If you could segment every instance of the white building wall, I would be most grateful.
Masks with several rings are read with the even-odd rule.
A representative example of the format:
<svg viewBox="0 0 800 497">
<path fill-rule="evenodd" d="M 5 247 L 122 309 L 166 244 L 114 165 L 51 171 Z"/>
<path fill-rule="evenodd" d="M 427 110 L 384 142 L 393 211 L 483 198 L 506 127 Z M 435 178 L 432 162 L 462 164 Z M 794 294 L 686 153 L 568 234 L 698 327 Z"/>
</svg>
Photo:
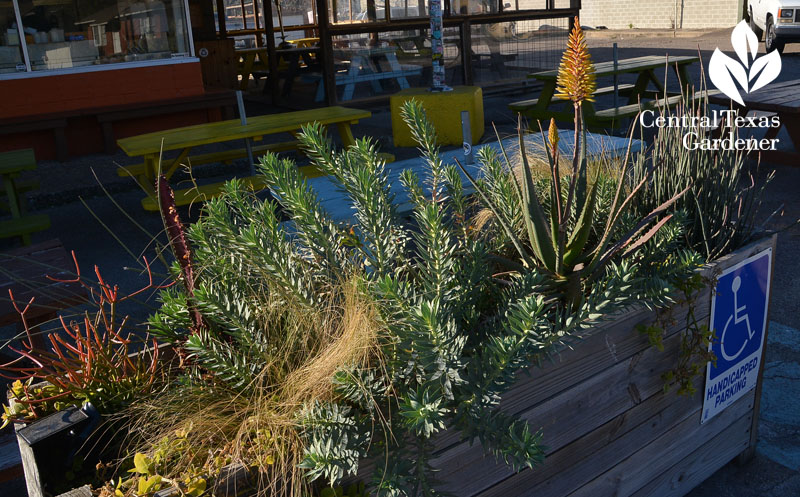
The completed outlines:
<svg viewBox="0 0 800 497">
<path fill-rule="evenodd" d="M 725 28 L 735 26 L 742 18 L 743 0 L 676 0 L 615 0 L 583 0 L 580 15 L 581 24 L 587 27 L 605 26 L 610 29 L 646 28 L 651 29 L 672 29 L 677 20 L 677 27 L 686 29 Z"/>
</svg>

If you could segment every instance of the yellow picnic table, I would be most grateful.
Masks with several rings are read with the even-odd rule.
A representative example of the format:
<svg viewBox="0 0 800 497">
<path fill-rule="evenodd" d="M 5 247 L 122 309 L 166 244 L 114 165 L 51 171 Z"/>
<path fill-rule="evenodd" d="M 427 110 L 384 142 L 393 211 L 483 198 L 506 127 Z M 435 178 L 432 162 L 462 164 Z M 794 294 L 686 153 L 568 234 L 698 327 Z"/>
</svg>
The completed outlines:
<svg viewBox="0 0 800 497">
<path fill-rule="evenodd" d="M 150 133 L 117 140 L 119 146 L 128 156 L 145 158 L 143 163 L 118 170 L 120 176 L 136 176 L 148 195 L 141 201 L 144 210 L 158 211 L 158 202 L 154 194 L 155 179 L 159 169 L 159 157 L 162 151 L 180 150 L 176 158 L 162 161 L 160 170 L 169 179 L 181 165 L 193 165 L 216 162 L 226 162 L 247 156 L 246 148 L 194 155 L 189 155 L 193 148 L 199 146 L 236 140 L 249 139 L 259 141 L 266 135 L 288 133 L 295 137 L 303 125 L 316 122 L 326 126 L 335 125 L 345 148 L 356 143 L 350 126 L 372 116 L 369 111 L 336 106 L 323 108 L 251 117 L 247 119 L 247 124 L 243 125 L 239 119 L 197 125 Z M 183 205 L 212 197 L 221 191 L 222 182 L 197 188 L 190 188 L 174 191 L 177 205 Z M 254 157 L 265 153 L 297 149 L 299 142 L 295 139 L 288 142 L 274 143 L 252 147 Z M 254 190 L 264 187 L 259 176 L 242 179 Z M 300 169 L 307 178 L 322 175 L 312 166 L 306 166 Z M 390 154 L 384 154 L 386 161 L 395 160 Z"/>
<path fill-rule="evenodd" d="M 303 48 L 314 47 L 319 43 L 320 39 L 317 37 L 309 37 L 307 38 L 303 38 L 291 40 L 285 40 L 288 42 L 298 47 Z"/>
<path fill-rule="evenodd" d="M 17 237 L 21 238 L 24 245 L 31 245 L 31 233 L 48 229 L 50 225 L 50 219 L 46 214 L 33 215 L 26 212 L 25 192 L 38 188 L 38 182 L 21 180 L 18 176 L 25 171 L 35 170 L 37 165 L 33 149 L 22 149 L 0 153 L 0 211 L 8 211 L 10 218 L 0 215 L 0 238 L 8 238 Z"/>
<path fill-rule="evenodd" d="M 269 72 L 268 53 L 267 46 L 235 50 L 240 60 L 239 61 L 239 67 L 238 71 L 241 77 L 240 89 L 243 91 L 247 90 L 251 74 L 255 71 Z"/>
</svg>

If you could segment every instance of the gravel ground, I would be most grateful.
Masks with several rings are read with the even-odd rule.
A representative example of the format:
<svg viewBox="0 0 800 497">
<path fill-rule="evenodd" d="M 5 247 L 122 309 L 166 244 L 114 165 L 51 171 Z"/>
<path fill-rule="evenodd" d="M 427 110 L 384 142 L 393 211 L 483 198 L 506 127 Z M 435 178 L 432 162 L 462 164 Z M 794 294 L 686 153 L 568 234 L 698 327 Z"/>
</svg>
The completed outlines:
<svg viewBox="0 0 800 497">
<path fill-rule="evenodd" d="M 125 267 L 137 267 L 137 258 L 143 253 L 152 253 L 152 238 L 162 230 L 157 215 L 145 213 L 138 204 L 143 192 L 129 179 L 116 177 L 116 166 L 135 162 L 120 152 L 112 156 L 102 155 L 87 156 L 64 163 L 42 161 L 36 174 L 42 185 L 41 191 L 30 198 L 32 209 L 51 215 L 52 229 L 33 237 L 40 240 L 58 237 L 68 249 L 74 250 L 87 269 L 93 264 L 98 264 L 107 281 L 118 281 L 123 289 L 134 290 L 142 281 L 140 272 Z M 772 330 L 766 356 L 767 368 L 763 408 L 759 433 L 759 449 L 754 459 L 741 467 L 732 462 L 690 493 L 691 497 L 800 496 L 800 395 L 800 341 L 796 329 L 800 327 L 800 282 L 796 261 L 800 260 L 800 226 L 780 232 L 776 255 L 771 310 Z M 707 32 L 681 32 L 676 38 L 671 31 L 626 30 L 622 31 L 590 31 L 589 41 L 594 61 L 611 60 L 611 43 L 618 42 L 620 58 L 648 55 L 693 55 L 699 52 L 706 62 L 716 46 L 731 53 L 729 29 Z M 767 186 L 763 212 L 770 212 L 783 204 L 786 213 L 769 224 L 770 229 L 781 229 L 800 216 L 797 192 L 800 187 L 800 168 L 763 164 L 759 178 L 762 182 L 767 170 L 775 171 L 775 179 Z M 517 122 L 507 108 L 509 102 L 537 96 L 529 89 L 510 94 L 487 96 L 485 100 L 487 131 L 484 140 L 494 139 L 489 124 L 494 122 L 502 134 L 512 133 Z M 394 149 L 391 145 L 390 115 L 387 106 L 370 107 L 374 115 L 353 128 L 356 136 L 373 136 L 399 159 L 415 157 L 415 149 Z M 783 57 L 783 71 L 779 80 L 800 79 L 800 45 L 789 45 Z M 18 481 L 0 489 L 2 497 L 25 494 Z M 281 111 L 250 101 L 247 112 L 252 115 Z M 219 181 L 218 168 L 205 167 L 195 170 L 199 177 Z M 144 230 L 140 229 L 117 208 L 98 185 L 103 184 L 117 202 Z M 241 161 L 225 169 L 226 174 L 247 172 L 247 166 Z M 197 208 L 183 213 L 190 218 L 196 216 Z M 699 66 L 693 68 L 695 81 L 700 77 Z M 789 146 L 783 135 L 782 147 Z"/>
</svg>

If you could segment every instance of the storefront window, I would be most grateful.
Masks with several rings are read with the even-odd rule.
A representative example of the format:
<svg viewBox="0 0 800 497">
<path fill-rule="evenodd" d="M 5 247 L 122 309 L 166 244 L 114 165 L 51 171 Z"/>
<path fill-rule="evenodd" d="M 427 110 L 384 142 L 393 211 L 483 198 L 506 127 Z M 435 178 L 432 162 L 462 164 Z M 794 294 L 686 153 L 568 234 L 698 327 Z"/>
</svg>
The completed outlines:
<svg viewBox="0 0 800 497">
<path fill-rule="evenodd" d="M 0 47 L 0 72 L 9 72 L 7 68 L 24 65 L 18 37 L 23 35 L 32 71 L 65 69 L 102 64 L 153 60 L 191 55 L 186 20 L 185 4 L 183 0 L 54 0 L 43 2 L 36 0 L 16 0 L 23 28 L 17 31 L 12 7 L 9 15 L 0 9 L 0 20 L 6 27 L 4 40 L 6 46 Z"/>
<path fill-rule="evenodd" d="M 385 0 L 331 0 L 330 6 L 331 10 L 331 17 L 334 23 L 344 23 L 367 22 L 382 21 L 386 19 L 385 4 Z"/>
<path fill-rule="evenodd" d="M 20 31 L 18 27 L 13 5 L 9 2 L 0 4 L 0 29 L 2 29 L 2 33 L 0 33 L 0 73 L 5 73 L 22 71 L 26 70 L 20 39 Z"/>
</svg>

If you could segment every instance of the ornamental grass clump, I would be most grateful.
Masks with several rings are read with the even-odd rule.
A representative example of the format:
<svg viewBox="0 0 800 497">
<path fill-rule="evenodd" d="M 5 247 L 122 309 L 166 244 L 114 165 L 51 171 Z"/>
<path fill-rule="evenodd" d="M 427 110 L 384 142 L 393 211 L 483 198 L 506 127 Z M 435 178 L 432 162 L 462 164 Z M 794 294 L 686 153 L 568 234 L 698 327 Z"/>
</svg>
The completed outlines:
<svg viewBox="0 0 800 497">
<path fill-rule="evenodd" d="M 132 428 L 129 444 L 133 451 L 160 462 L 158 477 L 185 492 L 192 477 L 210 481 L 229 463 L 243 463 L 257 474 L 261 492 L 273 495 L 310 496 L 309 484 L 298 467 L 304 455 L 298 420 L 306 406 L 334 398 L 332 378 L 342 367 L 380 369 L 381 352 L 377 345 L 381 328 L 373 300 L 367 297 L 356 267 L 348 263 L 344 244 L 334 247 L 347 233 L 343 228 L 319 221 L 312 211 L 301 211 L 300 204 L 311 200 L 293 165 L 272 155 L 261 168 L 286 212 L 293 212 L 293 225 L 282 224 L 277 203 L 260 201 L 235 180 L 226 185 L 226 194 L 205 204 L 202 218 L 187 231 L 180 222 L 169 187 L 161 181 L 162 212 L 176 259 L 172 275 L 183 284 L 161 292 L 162 307 L 150 320 L 151 332 L 177 348 L 185 371 L 182 382 L 165 395 L 131 408 L 140 422 Z M 119 478 L 108 487 L 125 495 L 135 495 L 140 481 L 153 475 L 138 474 L 131 478 Z M 180 432 L 189 449 L 177 453 L 169 442 Z M 326 242 L 313 228 L 332 234 L 333 241 Z M 299 237 L 301 226 L 309 236 Z"/>
<path fill-rule="evenodd" d="M 514 260 L 499 258 L 495 259 L 508 270 L 519 271 L 536 267 L 549 274 L 556 291 L 564 301 L 575 306 L 591 291 L 593 282 L 605 274 L 611 261 L 629 258 L 645 246 L 673 216 L 666 212 L 689 188 L 677 191 L 640 217 L 633 219 L 631 215 L 639 193 L 650 178 L 649 174 L 628 188 L 626 180 L 632 140 L 630 136 L 624 159 L 617 166 L 619 171 L 612 181 L 616 188 L 609 203 L 597 198 L 607 180 L 598 176 L 590 183 L 587 172 L 586 130 L 583 121 L 582 102 L 591 98 L 595 88 L 593 68 L 583 34 L 576 19 L 558 74 L 558 93 L 573 102 L 575 114 L 574 143 L 571 169 L 568 176 L 562 178 L 558 131 L 552 119 L 546 139 L 542 131 L 542 147 L 549 165 L 549 177 L 545 184 L 536 185 L 535 174 L 526 151 L 526 143 L 521 122 L 518 128 L 518 138 L 521 178 L 517 179 L 514 166 L 501 142 L 504 165 L 496 154 L 487 151 L 479 156 L 485 174 L 482 181 L 476 181 L 464 167 L 460 168 L 473 184 L 486 208 L 492 212 L 493 217 L 516 252 Z"/>
<path fill-rule="evenodd" d="M 756 221 L 765 188 L 775 175 L 771 170 L 762 181 L 756 182 L 757 168 L 751 168 L 745 150 L 689 150 L 685 145 L 686 135 L 692 132 L 694 141 L 699 143 L 718 131 L 691 124 L 699 116 L 709 115 L 708 101 L 701 100 L 678 105 L 674 111 L 662 109 L 661 114 L 673 120 L 676 125 L 659 127 L 646 153 L 639 154 L 632 164 L 631 172 L 633 181 L 646 180 L 641 194 L 633 209 L 640 215 L 666 201 L 677 191 L 686 190 L 686 194 L 670 206 L 670 211 L 686 213 L 685 244 L 700 253 L 708 260 L 713 260 L 746 244 L 762 227 Z M 720 136 L 737 135 L 739 131 L 729 122 L 724 122 L 719 130 Z"/>
</svg>

